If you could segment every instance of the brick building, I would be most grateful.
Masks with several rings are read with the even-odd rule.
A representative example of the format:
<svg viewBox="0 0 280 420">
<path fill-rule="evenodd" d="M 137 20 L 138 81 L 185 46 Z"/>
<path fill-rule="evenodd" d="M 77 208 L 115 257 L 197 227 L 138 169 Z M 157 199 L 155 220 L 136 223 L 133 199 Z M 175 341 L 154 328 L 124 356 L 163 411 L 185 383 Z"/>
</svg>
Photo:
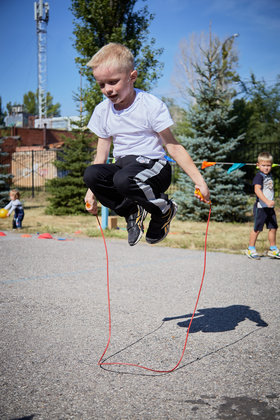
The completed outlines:
<svg viewBox="0 0 280 420">
<path fill-rule="evenodd" d="M 0 129 L 0 136 L 4 141 L 1 145 L 1 150 L 7 154 L 6 156 L 0 155 L 1 163 L 9 165 L 7 171 L 13 175 L 13 184 L 18 188 L 32 188 L 32 197 L 35 189 L 44 187 L 46 180 L 62 176 L 53 163 L 57 158 L 57 150 L 63 146 L 65 138 L 74 138 L 75 134 L 73 131 L 69 131 L 56 129 L 50 129 L 45 127 L 44 129 L 38 128 L 12 127 Z M 96 136 L 90 133 L 87 134 L 92 140 L 93 147 L 96 143 Z"/>
<path fill-rule="evenodd" d="M 57 129 L 39 128 L 9 127 L 9 128 L 0 129 L 0 137 L 5 140 L 1 146 L 2 151 L 8 153 L 8 155 L 1 158 L 2 163 L 11 164 L 12 156 L 13 152 L 53 149 L 58 149 L 63 146 L 65 137 L 73 138 L 74 134 L 73 131 L 69 131 Z M 87 134 L 92 137 L 94 143 L 96 138 L 93 134 Z"/>
</svg>

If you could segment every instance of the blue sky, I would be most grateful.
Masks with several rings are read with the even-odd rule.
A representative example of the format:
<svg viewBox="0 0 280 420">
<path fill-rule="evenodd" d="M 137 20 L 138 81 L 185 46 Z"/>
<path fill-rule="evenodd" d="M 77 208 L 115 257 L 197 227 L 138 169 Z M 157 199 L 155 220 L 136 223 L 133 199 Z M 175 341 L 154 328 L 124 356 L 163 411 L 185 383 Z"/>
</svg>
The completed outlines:
<svg viewBox="0 0 280 420">
<path fill-rule="evenodd" d="M 162 77 L 152 92 L 158 96 L 174 97 L 180 103 L 176 89 L 170 81 L 174 70 L 174 61 L 181 40 L 188 37 L 193 33 L 208 32 L 210 21 L 212 25 L 212 31 L 223 40 L 235 33 L 241 34 L 235 41 L 239 54 L 239 73 L 243 79 L 248 79 L 252 71 L 258 78 L 266 80 L 269 84 L 273 83 L 280 72 L 280 0 L 148 0 L 148 10 L 156 15 L 150 27 L 150 36 L 156 38 L 156 47 L 165 47 L 161 60 L 165 65 Z M 8 101 L 22 103 L 23 94 L 30 90 L 35 91 L 37 87 L 37 49 L 36 26 L 34 19 L 34 0 L 0 0 L 0 28 L 1 50 L 0 81 L 0 94 L 4 107 Z M 72 45 L 73 16 L 69 10 L 71 0 L 48 0 L 50 7 L 50 19 L 48 25 L 48 89 L 54 98 L 54 102 L 60 102 L 62 115 L 78 115 L 77 106 L 73 99 L 73 94 L 79 90 L 80 79 L 74 59 L 77 54 Z M 139 6 L 143 3 L 139 1 Z"/>
</svg>

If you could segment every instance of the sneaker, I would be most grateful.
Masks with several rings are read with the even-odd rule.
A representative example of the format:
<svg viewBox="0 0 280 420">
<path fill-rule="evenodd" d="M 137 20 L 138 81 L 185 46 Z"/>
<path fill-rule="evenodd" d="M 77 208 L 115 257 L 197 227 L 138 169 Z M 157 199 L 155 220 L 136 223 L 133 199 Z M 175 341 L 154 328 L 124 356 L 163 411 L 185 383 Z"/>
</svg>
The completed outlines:
<svg viewBox="0 0 280 420">
<path fill-rule="evenodd" d="M 170 226 L 170 224 L 172 220 L 175 216 L 177 211 L 177 205 L 174 201 L 170 201 L 171 203 L 170 208 L 165 214 L 160 217 L 159 216 L 155 217 L 152 216 L 146 235 L 146 241 L 150 244 L 155 244 L 161 241 L 166 237 L 169 232 Z"/>
<path fill-rule="evenodd" d="M 280 259 L 280 252 L 278 248 L 276 250 L 272 250 L 270 249 L 267 253 L 268 256 L 272 258 Z"/>
<path fill-rule="evenodd" d="M 260 257 L 255 250 L 253 250 L 247 249 L 245 252 L 247 256 L 251 259 L 258 260 L 260 259 Z"/>
<path fill-rule="evenodd" d="M 142 207 L 138 205 L 138 210 L 137 212 L 132 214 L 126 218 L 127 224 L 128 238 L 128 242 L 130 246 L 134 246 L 138 243 L 142 236 L 144 231 L 144 227 L 143 223 L 146 217 L 147 213 L 147 211 L 142 208 Z"/>
</svg>

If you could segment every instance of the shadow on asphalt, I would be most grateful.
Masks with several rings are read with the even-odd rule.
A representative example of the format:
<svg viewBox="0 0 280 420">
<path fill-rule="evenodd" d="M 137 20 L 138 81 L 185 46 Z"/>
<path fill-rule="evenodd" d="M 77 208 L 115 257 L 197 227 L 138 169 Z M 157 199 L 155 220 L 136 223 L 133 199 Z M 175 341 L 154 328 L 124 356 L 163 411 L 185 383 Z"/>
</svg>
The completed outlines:
<svg viewBox="0 0 280 420">
<path fill-rule="evenodd" d="M 239 323 L 247 319 L 253 322 L 258 326 L 263 327 L 267 327 L 268 325 L 261 317 L 259 312 L 250 308 L 249 306 L 241 305 L 232 305 L 227 307 L 200 309 L 197 310 L 192 322 L 190 333 L 202 332 L 209 333 L 230 331 L 235 329 Z M 163 322 L 187 318 L 187 321 L 178 322 L 177 325 L 184 328 L 188 328 L 193 313 L 170 317 L 164 317 Z"/>
<path fill-rule="evenodd" d="M 257 327 L 267 327 L 268 325 L 261 317 L 258 311 L 250 309 L 250 307 L 245 305 L 232 305 L 228 307 L 202 309 L 198 309 L 193 319 L 189 333 L 202 332 L 210 332 L 208 333 L 223 332 L 233 330 L 237 327 L 239 323 L 247 319 L 255 323 Z M 144 335 L 134 342 L 122 348 L 102 361 L 105 362 L 138 343 L 146 337 L 153 334 L 163 326 L 165 322 L 186 318 L 190 318 L 185 321 L 177 323 L 177 325 L 184 328 L 188 328 L 192 315 L 190 314 L 164 318 L 162 324 L 152 331 Z M 189 365 L 214 354 L 226 348 L 236 344 L 246 338 L 250 335 L 261 330 L 257 328 L 239 338 L 199 357 L 183 365 L 179 366 L 176 370 L 182 369 Z M 160 376 L 168 374 L 169 372 L 153 374 L 130 372 L 106 367 L 101 365 L 101 368 L 107 371 L 122 374 L 126 374 L 144 376 Z"/>
</svg>

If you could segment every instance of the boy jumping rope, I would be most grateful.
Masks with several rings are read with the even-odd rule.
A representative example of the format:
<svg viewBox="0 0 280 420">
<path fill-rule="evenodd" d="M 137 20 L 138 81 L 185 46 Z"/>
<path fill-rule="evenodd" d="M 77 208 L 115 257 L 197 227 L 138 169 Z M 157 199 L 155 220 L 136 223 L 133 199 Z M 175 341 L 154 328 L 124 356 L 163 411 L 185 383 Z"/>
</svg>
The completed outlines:
<svg viewBox="0 0 280 420">
<path fill-rule="evenodd" d="M 268 229 L 268 239 L 270 244 L 270 248 L 267 255 L 273 258 L 280 258 L 280 252 L 276 245 L 276 234 L 278 226 L 274 206 L 275 205 L 274 198 L 274 193 L 273 178 L 270 173 L 272 168 L 273 158 L 271 154 L 267 152 L 263 152 L 259 154 L 257 164 L 259 171 L 253 179 L 254 191 L 256 195 L 256 200 L 253 211 L 254 213 L 254 228 L 250 235 L 249 246 L 245 254 L 250 258 L 258 260 L 260 258 L 256 251 L 255 245 L 259 234 L 263 229 L 265 222 Z"/>
<path fill-rule="evenodd" d="M 87 64 L 93 71 L 94 77 L 106 99 L 96 106 L 88 125 L 89 129 L 98 136 L 97 152 L 93 164 L 86 169 L 84 176 L 84 181 L 88 188 L 85 198 L 86 210 L 95 215 L 97 214 L 97 200 L 126 219 L 129 245 L 134 246 L 142 237 L 144 230 L 143 223 L 148 211 L 152 216 L 146 234 L 146 241 L 150 244 L 158 243 L 166 237 L 169 231 L 170 224 L 176 213 L 177 207 L 176 203 L 165 194 L 171 182 L 171 166 L 165 158 L 164 146 L 169 154 L 193 181 L 196 189 L 200 190 L 202 197 L 196 192 L 196 197 L 202 201 L 209 201 L 210 194 L 207 186 L 202 176 L 184 147 L 176 141 L 171 132 L 170 127 L 173 123 L 166 105 L 156 97 L 146 92 L 133 88 L 137 77 L 137 71 L 134 67 L 134 58 L 130 50 L 121 44 L 109 43 L 98 51 Z M 115 163 L 106 163 L 108 158 L 112 141 Z"/>
</svg>

